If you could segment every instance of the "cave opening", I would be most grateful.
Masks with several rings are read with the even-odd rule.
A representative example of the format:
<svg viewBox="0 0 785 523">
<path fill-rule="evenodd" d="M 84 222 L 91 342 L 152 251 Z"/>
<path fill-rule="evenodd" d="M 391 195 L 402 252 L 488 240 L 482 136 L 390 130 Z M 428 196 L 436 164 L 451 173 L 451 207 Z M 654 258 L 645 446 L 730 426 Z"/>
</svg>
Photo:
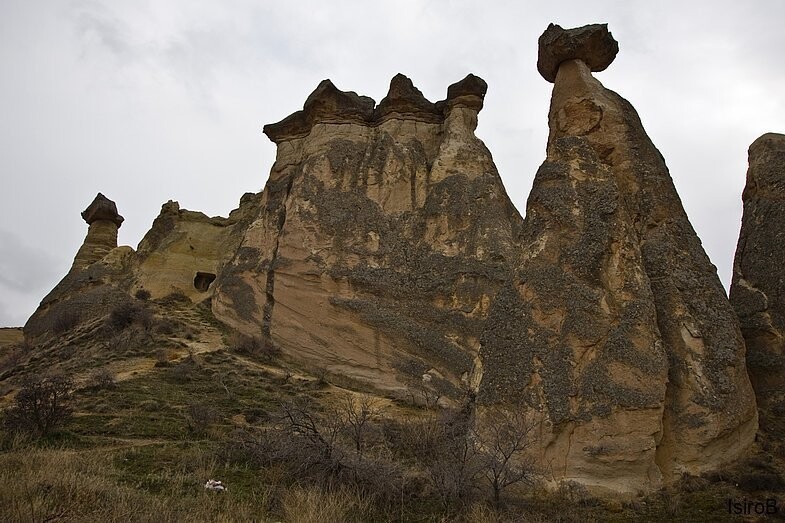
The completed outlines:
<svg viewBox="0 0 785 523">
<path fill-rule="evenodd" d="M 212 282 L 216 279 L 216 275 L 212 273 L 204 272 L 197 272 L 194 281 L 194 286 L 198 291 L 202 292 L 206 292 Z"/>
</svg>

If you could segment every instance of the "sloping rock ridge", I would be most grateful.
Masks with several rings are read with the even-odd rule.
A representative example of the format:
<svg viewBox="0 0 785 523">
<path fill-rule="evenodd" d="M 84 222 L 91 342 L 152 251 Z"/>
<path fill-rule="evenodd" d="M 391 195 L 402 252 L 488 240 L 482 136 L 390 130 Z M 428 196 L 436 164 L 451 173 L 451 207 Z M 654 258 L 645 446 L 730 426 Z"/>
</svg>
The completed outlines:
<svg viewBox="0 0 785 523">
<path fill-rule="evenodd" d="M 381 103 L 322 81 L 300 110 L 263 130 L 277 146 L 277 156 L 263 192 L 245 195 L 228 218 L 209 218 L 168 201 L 136 250 L 115 245 L 121 219 L 113 202 L 101 196 L 84 214 L 91 228 L 71 271 L 45 299 L 24 329 L 30 341 L 45 340 L 64 311 L 79 310 L 79 321 L 98 320 L 114 304 L 144 290 L 156 299 L 174 293 L 209 304 L 217 320 L 280 350 L 287 358 L 309 369 L 327 373 L 333 383 L 411 401 L 438 398 L 442 405 L 464 403 L 481 410 L 496 404 L 515 405 L 538 423 L 534 457 L 554 484 L 565 479 L 622 492 L 653 489 L 682 475 L 715 469 L 743 454 L 754 439 L 758 415 L 747 371 L 740 323 L 683 209 L 663 159 L 646 134 L 632 105 L 591 76 L 611 64 L 619 47 L 604 24 L 566 30 L 552 24 L 540 39 L 538 69 L 553 85 L 546 159 L 536 174 L 524 221 L 509 200 L 488 148 L 474 134 L 488 85 L 474 74 L 448 87 L 444 101 L 430 102 L 404 75 L 396 75 Z M 777 293 L 753 272 L 763 270 L 736 257 L 742 279 L 763 296 L 742 299 L 755 326 L 745 325 L 745 333 L 780 329 L 765 314 Z M 756 160 L 760 174 L 770 172 L 765 160 Z M 757 240 L 742 231 L 742 239 L 752 246 Z"/>
</svg>

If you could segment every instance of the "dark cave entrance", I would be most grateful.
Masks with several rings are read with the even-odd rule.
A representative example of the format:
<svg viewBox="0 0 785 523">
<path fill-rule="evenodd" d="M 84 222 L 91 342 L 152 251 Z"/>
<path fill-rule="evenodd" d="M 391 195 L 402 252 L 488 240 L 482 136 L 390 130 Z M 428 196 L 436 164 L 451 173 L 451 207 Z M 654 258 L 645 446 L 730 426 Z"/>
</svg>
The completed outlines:
<svg viewBox="0 0 785 523">
<path fill-rule="evenodd" d="M 202 292 L 206 292 L 212 282 L 216 279 L 216 275 L 212 273 L 202 272 L 197 272 L 194 281 L 194 286 L 198 291 Z"/>
</svg>

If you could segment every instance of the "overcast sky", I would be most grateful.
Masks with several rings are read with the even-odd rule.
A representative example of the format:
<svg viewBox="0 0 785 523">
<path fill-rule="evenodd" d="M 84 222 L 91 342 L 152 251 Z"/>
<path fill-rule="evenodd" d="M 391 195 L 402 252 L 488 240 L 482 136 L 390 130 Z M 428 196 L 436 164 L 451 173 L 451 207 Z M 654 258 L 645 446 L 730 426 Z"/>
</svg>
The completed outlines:
<svg viewBox="0 0 785 523">
<path fill-rule="evenodd" d="M 616 61 L 597 78 L 633 103 L 653 141 L 664 155 L 689 216 L 727 288 L 741 217 L 741 199 L 749 144 L 765 131 L 785 132 L 785 1 L 553 1 L 549 2 L 389 1 L 203 1 L 199 0 L 75 1 L 0 0 L 0 326 L 21 326 L 43 297 L 67 271 L 88 229 L 79 214 L 99 191 L 116 201 L 125 222 L 120 230 L 120 243 L 136 246 L 167 199 L 178 200 L 182 207 L 225 217 L 245 192 L 262 190 L 274 158 L 274 147 L 261 132 L 261 127 L 297 111 L 321 79 L 330 78 L 339 87 L 382 100 L 394 73 L 406 73 L 431 101 L 445 98 L 447 86 L 472 71 L 490 84 L 477 134 L 489 146 L 511 198 L 522 213 L 537 167 L 544 160 L 550 85 L 536 73 L 537 38 L 551 21 L 567 28 L 606 21 L 621 47 Z"/>
</svg>

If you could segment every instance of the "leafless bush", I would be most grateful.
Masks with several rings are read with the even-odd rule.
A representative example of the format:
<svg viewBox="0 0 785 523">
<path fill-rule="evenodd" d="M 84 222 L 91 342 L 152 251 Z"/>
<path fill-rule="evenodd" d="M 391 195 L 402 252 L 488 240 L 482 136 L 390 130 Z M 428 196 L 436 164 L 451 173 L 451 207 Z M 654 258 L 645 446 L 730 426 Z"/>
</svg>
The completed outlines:
<svg viewBox="0 0 785 523">
<path fill-rule="evenodd" d="M 24 381 L 12 407 L 7 410 L 4 419 L 5 426 L 11 432 L 24 432 L 37 437 L 45 437 L 64 424 L 71 417 L 71 409 L 68 405 L 73 385 L 71 378 L 60 375 L 36 379 L 30 378 Z"/>
<path fill-rule="evenodd" d="M 52 320 L 52 332 L 56 334 L 62 334 L 71 330 L 79 324 L 81 320 L 80 314 L 76 310 L 69 308 L 61 308 L 53 313 L 54 316 Z"/>
<path fill-rule="evenodd" d="M 230 348 L 234 351 L 243 354 L 254 356 L 258 355 L 262 348 L 263 344 L 261 337 L 257 336 L 251 336 L 236 332 L 232 334 L 229 342 Z"/>
<path fill-rule="evenodd" d="M 114 375 L 106 368 L 101 368 L 93 372 L 90 381 L 91 387 L 97 389 L 106 389 L 113 388 L 116 384 Z"/>
<path fill-rule="evenodd" d="M 155 366 L 158 367 L 168 367 L 171 357 L 171 351 L 165 348 L 159 348 L 155 353 L 155 357 L 156 361 Z"/>
<path fill-rule="evenodd" d="M 167 373 L 171 380 L 178 383 L 184 383 L 192 379 L 193 375 L 202 367 L 191 352 L 189 356 L 168 369 Z"/>
<path fill-rule="evenodd" d="M 142 301 L 146 301 L 150 299 L 151 295 L 150 291 L 147 290 L 143 288 L 140 289 L 135 292 L 134 297 Z"/>
<path fill-rule="evenodd" d="M 179 304 L 185 304 L 192 303 L 191 299 L 180 291 L 176 291 L 156 300 L 155 301 L 161 305 L 166 306 L 175 306 Z"/>
<path fill-rule="evenodd" d="M 486 409 L 478 421 L 480 430 L 474 431 L 473 436 L 481 450 L 481 474 L 487 481 L 491 489 L 494 506 L 499 509 L 502 492 L 514 484 L 522 484 L 532 486 L 538 481 L 540 474 L 527 450 L 531 447 L 534 441 L 536 422 L 521 409 L 513 410 L 499 407 Z"/>
<path fill-rule="evenodd" d="M 106 326 L 110 332 L 119 333 L 133 325 L 141 326 L 145 331 L 149 330 L 153 323 L 152 311 L 146 305 L 132 302 L 125 302 L 119 304 L 112 309 L 106 322 Z"/>
<path fill-rule="evenodd" d="M 198 434 L 202 434 L 213 424 L 218 420 L 218 415 L 217 411 L 206 405 L 199 403 L 191 403 L 187 409 L 187 419 L 190 430 Z"/>
</svg>

